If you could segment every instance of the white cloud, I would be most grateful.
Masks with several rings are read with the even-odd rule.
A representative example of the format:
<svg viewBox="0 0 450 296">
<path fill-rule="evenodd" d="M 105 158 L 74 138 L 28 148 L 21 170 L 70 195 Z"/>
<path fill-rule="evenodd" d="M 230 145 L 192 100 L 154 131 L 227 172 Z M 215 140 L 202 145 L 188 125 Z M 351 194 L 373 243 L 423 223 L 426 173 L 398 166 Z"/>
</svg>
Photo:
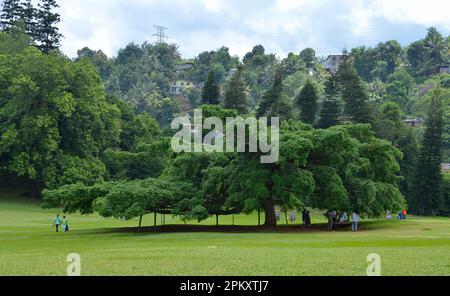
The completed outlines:
<svg viewBox="0 0 450 296">
<path fill-rule="evenodd" d="M 372 4 L 373 9 L 375 10 L 378 16 L 382 16 L 392 22 L 413 23 L 428 26 L 443 26 L 450 30 L 450 1 L 446 0 L 429 0 L 425 1 L 421 0 L 398 0 L 394 1 L 390 0 L 375 0 Z"/>
<path fill-rule="evenodd" d="M 344 19 L 348 21 L 350 26 L 349 27 L 354 35 L 359 36 L 365 35 L 372 27 L 372 18 L 376 15 L 372 8 L 365 5 L 362 1 L 358 1 L 353 3 L 349 8 L 348 14 L 344 16 Z"/>
<path fill-rule="evenodd" d="M 293 34 L 302 28 L 303 26 L 302 20 L 299 18 L 289 18 L 289 21 L 282 21 L 282 19 L 286 19 L 288 16 L 280 17 L 274 17 L 270 18 L 263 16 L 255 16 L 257 17 L 246 18 L 245 22 L 254 32 L 264 34 L 279 34 L 286 33 Z"/>
<path fill-rule="evenodd" d="M 301 8 L 306 4 L 307 4 L 307 0 L 276 0 L 275 7 L 276 10 L 281 11 L 292 11 L 297 10 Z"/>
<path fill-rule="evenodd" d="M 243 55 L 256 44 L 263 44 L 267 50 L 281 55 L 307 47 L 314 47 L 318 53 L 324 54 L 340 50 L 345 44 L 360 45 L 370 45 L 374 42 L 396 37 L 407 41 L 416 40 L 424 36 L 426 26 L 435 26 L 446 35 L 450 32 L 450 18 L 447 13 L 450 9 L 450 0 L 338 0 L 174 0 L 67 0 L 59 2 L 62 21 L 59 27 L 65 38 L 62 42 L 62 50 L 71 57 L 76 56 L 76 51 L 86 45 L 94 49 L 101 49 L 109 55 L 115 55 L 118 49 L 133 41 L 140 43 L 146 41 L 153 42 L 154 24 L 162 25 L 168 27 L 168 35 L 173 37 L 168 41 L 179 43 L 181 51 L 185 57 L 192 57 L 205 50 L 212 50 L 223 45 L 228 46 L 233 54 Z M 402 37 L 404 32 L 408 33 L 408 38 Z M 408 31 L 410 24 L 412 29 Z"/>
<path fill-rule="evenodd" d="M 201 1 L 204 6 L 205 10 L 206 10 L 211 12 L 220 13 L 223 11 L 224 7 L 224 2 L 223 2 L 220 0 L 201 0 Z"/>
<path fill-rule="evenodd" d="M 73 0 L 71 1 L 63 1 L 59 10 L 62 17 L 62 22 L 60 26 L 61 33 L 65 36 L 62 42 L 62 48 L 64 52 L 70 56 L 75 56 L 78 49 L 87 46 L 93 49 L 101 49 L 109 55 L 113 55 L 116 48 L 122 44 L 120 38 L 123 33 L 124 25 L 120 20 L 115 20 L 113 15 L 110 14 L 113 10 L 118 1 L 103 1 Z"/>
<path fill-rule="evenodd" d="M 348 7 L 348 13 L 343 17 L 348 20 L 353 33 L 358 36 L 367 34 L 374 29 L 374 23 L 376 18 L 383 19 L 392 23 L 421 25 L 426 26 L 438 26 L 450 30 L 450 1 L 446 0 L 429 0 L 425 1 L 421 0 L 372 0 L 366 1 L 362 0 L 358 0 L 347 3 Z"/>
<path fill-rule="evenodd" d="M 319 4 L 325 2 L 321 0 L 314 1 L 298 0 L 276 0 L 274 4 L 268 8 L 262 9 L 256 14 L 246 18 L 245 23 L 254 31 L 258 33 L 268 34 L 281 34 L 285 33 L 290 34 L 294 34 L 305 28 L 308 22 L 309 15 L 308 11 L 312 8 L 322 4 Z"/>
</svg>

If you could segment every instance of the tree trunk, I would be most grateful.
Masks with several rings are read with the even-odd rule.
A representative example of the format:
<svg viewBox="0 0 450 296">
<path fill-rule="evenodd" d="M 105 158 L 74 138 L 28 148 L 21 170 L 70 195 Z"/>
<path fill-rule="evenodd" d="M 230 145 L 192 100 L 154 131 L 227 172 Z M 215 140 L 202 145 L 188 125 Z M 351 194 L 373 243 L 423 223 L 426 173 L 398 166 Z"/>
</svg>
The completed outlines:
<svg viewBox="0 0 450 296">
<path fill-rule="evenodd" d="M 216 214 L 216 228 L 219 228 L 219 216 L 220 215 Z"/>
<path fill-rule="evenodd" d="M 142 221 L 142 215 L 140 215 L 139 222 L 139 231 L 141 229 Z"/>
<path fill-rule="evenodd" d="M 40 181 L 36 180 L 34 181 L 32 181 L 30 191 L 30 197 L 37 199 L 40 199 L 41 197 L 42 187 Z"/>
<path fill-rule="evenodd" d="M 275 213 L 274 204 L 272 198 L 270 198 L 264 202 L 265 221 L 264 226 L 265 227 L 276 227 L 277 223 Z"/>
<path fill-rule="evenodd" d="M 262 226 L 261 225 L 261 210 L 259 207 L 258 212 L 258 227 Z"/>
<path fill-rule="evenodd" d="M 157 214 L 155 209 L 154 216 L 154 229 L 156 232 L 157 226 Z"/>
</svg>

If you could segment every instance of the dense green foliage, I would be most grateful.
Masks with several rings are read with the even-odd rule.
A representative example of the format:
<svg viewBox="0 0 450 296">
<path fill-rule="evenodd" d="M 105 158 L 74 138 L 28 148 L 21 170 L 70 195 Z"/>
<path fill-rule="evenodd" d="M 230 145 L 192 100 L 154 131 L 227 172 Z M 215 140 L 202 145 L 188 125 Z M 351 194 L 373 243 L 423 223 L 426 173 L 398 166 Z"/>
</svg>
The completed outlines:
<svg viewBox="0 0 450 296">
<path fill-rule="evenodd" d="M 231 56 L 227 47 L 201 53 L 193 59 L 183 60 L 176 44 L 129 44 L 112 57 L 86 47 L 79 50 L 77 59 L 70 60 L 57 50 L 59 39 L 58 27 L 59 16 L 53 12 L 57 2 L 48 0 L 35 9 L 29 1 L 12 2 L 3 7 L 3 30 L 0 35 L 0 175 L 30 184 L 34 196 L 43 192 L 45 206 L 64 205 L 67 211 L 98 212 L 102 215 L 129 219 L 149 213 L 169 213 L 185 219 L 205 219 L 210 216 L 265 211 L 265 226 L 276 226 L 274 208 L 302 210 L 305 206 L 343 211 L 359 210 L 365 216 L 380 216 L 386 211 L 406 208 L 405 196 L 411 209 L 423 214 L 444 214 L 448 212 L 445 184 L 440 177 L 440 162 L 450 160 L 450 75 L 436 73 L 435 68 L 448 62 L 448 41 L 432 27 L 425 38 L 403 48 L 395 41 L 380 43 L 374 48 L 356 48 L 346 57 L 337 74 L 325 72 L 313 50 L 308 48 L 281 59 L 266 52 L 263 46 L 257 45 L 240 60 Z M 170 149 L 170 139 L 174 132 L 168 128 L 173 118 L 185 115 L 194 108 L 202 108 L 204 117 L 254 116 L 281 117 L 279 162 L 261 165 L 259 153 L 194 153 L 174 154 Z M 407 127 L 405 117 L 425 117 L 428 109 L 427 122 L 417 128 Z M 21 4 L 20 15 L 7 16 L 9 5 Z M 183 93 L 172 93 L 177 81 L 186 87 Z M 439 85 L 442 108 L 437 105 L 435 85 Z M 441 129 L 436 128 L 438 113 L 442 116 Z M 444 158 L 439 158 L 440 144 Z"/>
<path fill-rule="evenodd" d="M 378 79 L 385 81 L 390 74 L 394 73 L 399 64 L 402 57 L 402 49 L 399 43 L 394 40 L 380 43 L 374 48 L 359 47 L 351 50 L 351 55 L 355 61 L 355 67 L 359 75 L 366 81 L 372 81 Z"/>
<path fill-rule="evenodd" d="M 0 55 L 1 80 L 0 107 L 1 134 L 0 145 L 2 171 L 32 180 L 38 192 L 42 186 L 54 187 L 73 180 L 83 180 L 90 183 L 102 178 L 104 171 L 103 165 L 98 159 L 101 152 L 108 147 L 119 144 L 120 133 L 120 114 L 118 108 L 107 102 L 100 79 L 91 65 L 85 62 L 72 62 L 58 54 L 45 55 L 32 47 L 20 53 Z"/>
<path fill-rule="evenodd" d="M 130 218 L 150 212 L 168 213 L 181 216 L 185 218 L 202 220 L 214 214 L 224 215 L 263 209 L 265 213 L 265 225 L 270 227 L 276 225 L 274 206 L 300 210 L 307 206 L 323 209 L 333 209 L 349 211 L 357 209 L 362 213 L 369 216 L 379 216 L 387 210 L 398 210 L 405 207 L 405 201 L 397 186 L 399 166 L 396 160 L 401 157 L 401 153 L 386 141 L 377 139 L 367 125 L 339 126 L 326 130 L 315 130 L 296 121 L 289 121 L 282 126 L 280 138 L 280 160 L 274 164 L 261 164 L 258 153 L 231 154 L 189 153 L 174 155 L 161 179 L 148 179 L 144 181 L 101 183 L 93 186 L 75 185 L 64 186 L 57 190 L 44 191 L 44 205 L 48 207 L 62 203 L 68 211 L 80 210 L 87 213 L 97 209 L 101 215 Z M 148 184 L 164 184 L 165 191 L 159 192 Z M 122 200 L 129 196 L 129 201 Z"/>
<path fill-rule="evenodd" d="M 449 39 L 446 40 L 434 27 L 428 29 L 428 33 L 424 39 L 412 43 L 408 48 L 406 52 L 410 70 L 415 76 L 422 78 L 436 73 L 437 67 L 449 62 L 449 50 L 450 46 Z"/>
</svg>

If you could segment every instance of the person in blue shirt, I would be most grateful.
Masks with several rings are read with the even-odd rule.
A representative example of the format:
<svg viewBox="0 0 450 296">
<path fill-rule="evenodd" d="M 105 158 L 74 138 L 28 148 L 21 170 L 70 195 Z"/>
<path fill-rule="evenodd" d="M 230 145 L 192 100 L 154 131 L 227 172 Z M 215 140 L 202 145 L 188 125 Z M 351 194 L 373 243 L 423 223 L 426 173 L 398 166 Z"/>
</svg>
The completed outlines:
<svg viewBox="0 0 450 296">
<path fill-rule="evenodd" d="M 59 230 L 59 225 L 60 227 L 62 220 L 61 222 L 61 218 L 59 214 L 57 214 L 54 220 L 53 226 L 54 225 L 57 233 Z"/>
</svg>

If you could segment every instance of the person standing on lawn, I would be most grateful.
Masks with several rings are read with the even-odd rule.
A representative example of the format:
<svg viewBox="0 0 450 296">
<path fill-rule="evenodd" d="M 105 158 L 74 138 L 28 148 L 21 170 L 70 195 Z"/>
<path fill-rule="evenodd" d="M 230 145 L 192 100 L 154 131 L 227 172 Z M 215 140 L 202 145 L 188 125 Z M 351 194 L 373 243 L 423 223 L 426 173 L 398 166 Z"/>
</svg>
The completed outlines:
<svg viewBox="0 0 450 296">
<path fill-rule="evenodd" d="M 56 232 L 59 232 L 59 226 L 61 225 L 61 221 L 62 222 L 59 214 L 57 214 L 54 220 L 54 223 L 53 224 L 55 227 Z"/>
<path fill-rule="evenodd" d="M 311 222 L 310 211 L 306 211 L 305 218 L 305 223 L 307 227 L 310 227 L 311 226 Z"/>
<path fill-rule="evenodd" d="M 359 215 L 357 211 L 354 211 L 352 215 L 352 231 L 358 231 L 358 229 Z"/>
<path fill-rule="evenodd" d="M 67 216 L 63 216 L 62 223 L 62 228 L 63 232 L 68 232 L 69 230 L 68 221 L 66 217 Z"/>
<path fill-rule="evenodd" d="M 326 214 L 328 221 L 327 225 L 328 227 L 328 231 L 333 231 L 334 229 L 334 214 L 332 210 L 329 210 Z"/>
</svg>

